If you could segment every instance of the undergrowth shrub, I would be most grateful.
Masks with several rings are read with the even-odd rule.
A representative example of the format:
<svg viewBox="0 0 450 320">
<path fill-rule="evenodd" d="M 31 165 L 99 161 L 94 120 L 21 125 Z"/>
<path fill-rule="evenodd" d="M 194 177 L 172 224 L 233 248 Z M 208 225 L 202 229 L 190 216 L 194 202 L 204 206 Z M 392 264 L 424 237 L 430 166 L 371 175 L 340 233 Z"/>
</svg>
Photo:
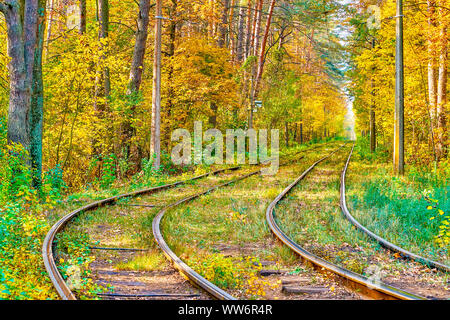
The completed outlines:
<svg viewBox="0 0 450 320">
<path fill-rule="evenodd" d="M 254 257 L 249 257 L 236 259 L 231 257 L 227 257 L 219 253 L 212 254 L 209 254 L 203 257 L 193 257 L 191 262 L 189 262 L 198 273 L 206 279 L 211 282 L 222 288 L 231 289 L 245 290 L 246 294 L 253 296 L 266 296 L 266 289 L 274 289 L 278 287 L 281 282 L 273 284 L 261 278 L 258 273 L 262 268 L 258 258 Z"/>
<path fill-rule="evenodd" d="M 67 187 L 62 178 L 63 174 L 60 165 L 44 173 L 42 187 L 39 191 L 32 188 L 32 172 L 28 166 L 29 160 L 28 152 L 20 145 L 7 143 L 6 130 L 6 121 L 0 117 L 0 267 L 0 299 L 54 299 L 58 297 L 46 273 L 41 254 L 43 241 L 50 227 L 46 219 L 47 215 L 61 198 Z"/>
</svg>

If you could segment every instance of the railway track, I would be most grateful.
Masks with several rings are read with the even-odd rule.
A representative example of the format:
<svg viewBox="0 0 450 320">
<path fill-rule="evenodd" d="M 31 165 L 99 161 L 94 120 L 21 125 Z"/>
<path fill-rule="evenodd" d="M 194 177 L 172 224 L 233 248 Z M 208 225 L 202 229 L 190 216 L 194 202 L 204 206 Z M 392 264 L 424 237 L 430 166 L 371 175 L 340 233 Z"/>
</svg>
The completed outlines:
<svg viewBox="0 0 450 320">
<path fill-rule="evenodd" d="M 64 230 L 67 224 L 81 213 L 94 210 L 103 206 L 114 205 L 118 200 L 122 199 L 147 194 L 152 194 L 198 180 L 208 176 L 221 174 L 227 171 L 236 171 L 242 168 L 239 166 L 218 170 L 197 176 L 193 178 L 160 186 L 123 194 L 97 201 L 82 207 L 71 212 L 54 224 L 44 239 L 42 250 L 42 254 L 45 266 L 49 276 L 59 296 L 64 300 L 76 300 L 76 297 L 64 280 L 56 265 L 54 254 L 54 248 L 56 235 Z M 173 263 L 175 267 L 195 284 L 217 299 L 235 299 L 230 295 L 199 275 L 177 257 L 169 247 L 163 238 L 159 226 L 160 222 L 166 210 L 173 207 L 186 202 L 191 201 L 205 194 L 255 175 L 259 173 L 260 169 L 248 173 L 240 176 L 227 182 L 211 187 L 206 190 L 182 199 L 166 206 L 159 212 L 153 222 L 153 231 L 156 241 L 168 259 Z M 311 151 L 321 146 L 316 146 L 299 152 Z M 113 248 L 92 248 L 95 249 L 115 249 Z M 291 163 L 294 159 L 283 164 Z"/>
<path fill-rule="evenodd" d="M 306 170 L 294 181 L 288 186 L 271 202 L 266 211 L 266 219 L 270 229 L 277 238 L 305 260 L 312 264 L 315 268 L 321 272 L 333 275 L 340 279 L 343 285 L 357 291 L 362 295 L 368 298 L 376 299 L 399 300 L 421 300 L 425 298 L 383 283 L 379 281 L 375 282 L 366 277 L 341 267 L 322 258 L 310 252 L 291 239 L 280 227 L 275 219 L 274 210 L 277 204 L 318 165 L 332 156 L 343 147 L 320 159 L 313 164 Z"/>
<path fill-rule="evenodd" d="M 429 267 L 445 272 L 450 272 L 450 266 L 434 261 L 413 253 L 398 246 L 377 235 L 365 227 L 352 216 L 347 207 L 346 200 L 346 194 L 345 181 L 346 175 L 353 152 L 354 148 L 354 144 L 353 146 L 347 160 L 344 168 L 342 171 L 340 183 L 340 204 L 341 210 L 344 215 L 356 228 L 369 237 L 377 242 L 382 246 L 387 249 L 395 253 L 398 253 L 402 258 L 410 260 L 415 261 Z"/>
<path fill-rule="evenodd" d="M 119 195 L 102 200 L 94 202 L 71 212 L 55 223 L 45 237 L 42 250 L 42 254 L 46 270 L 54 286 L 60 297 L 64 300 L 76 300 L 75 296 L 66 283 L 58 269 L 54 257 L 54 243 L 56 235 L 61 232 L 68 223 L 80 214 L 87 211 L 91 211 L 100 207 L 113 204 L 122 198 L 135 197 L 139 195 L 155 193 L 164 190 L 172 188 L 212 175 L 216 175 L 229 170 L 234 171 L 242 168 L 238 166 L 233 168 L 223 169 L 200 175 L 190 179 L 173 183 Z"/>
</svg>

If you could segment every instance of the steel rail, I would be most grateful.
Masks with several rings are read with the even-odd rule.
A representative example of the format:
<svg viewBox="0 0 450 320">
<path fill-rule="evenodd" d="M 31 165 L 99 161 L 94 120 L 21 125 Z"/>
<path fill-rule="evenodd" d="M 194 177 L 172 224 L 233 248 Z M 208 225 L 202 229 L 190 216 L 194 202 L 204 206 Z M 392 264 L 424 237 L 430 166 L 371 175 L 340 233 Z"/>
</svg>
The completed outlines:
<svg viewBox="0 0 450 320">
<path fill-rule="evenodd" d="M 64 229 L 68 222 L 83 212 L 93 210 L 104 205 L 111 204 L 122 198 L 131 197 L 145 194 L 149 194 L 172 188 L 190 182 L 197 180 L 210 175 L 216 175 L 223 172 L 231 170 L 234 171 L 240 169 L 241 166 L 218 170 L 200 175 L 193 178 L 180 181 L 169 184 L 145 189 L 119 195 L 91 203 L 68 214 L 55 223 L 49 231 L 46 236 L 43 243 L 42 252 L 45 267 L 50 278 L 59 296 L 64 300 L 76 300 L 76 297 L 67 285 L 56 265 L 54 258 L 53 248 L 56 235 Z"/>
<path fill-rule="evenodd" d="M 168 259 L 173 265 L 177 269 L 193 283 L 207 292 L 213 297 L 220 300 L 236 300 L 236 298 L 204 278 L 185 263 L 172 251 L 162 235 L 160 225 L 162 219 L 168 209 L 172 208 L 184 203 L 189 202 L 201 196 L 216 190 L 220 188 L 250 177 L 260 173 L 260 169 L 234 179 L 222 184 L 214 186 L 206 190 L 179 200 L 163 208 L 155 217 L 152 224 L 152 227 L 155 240 L 160 248 Z"/>
<path fill-rule="evenodd" d="M 266 219 L 270 228 L 274 235 L 291 249 L 305 260 L 311 262 L 320 272 L 330 272 L 336 275 L 343 280 L 344 285 L 358 291 L 364 296 L 377 299 L 385 299 L 392 300 L 396 299 L 407 300 L 422 300 L 424 298 L 380 282 L 372 282 L 368 278 L 338 266 L 317 256 L 303 248 L 286 235 L 281 229 L 275 220 L 274 209 L 277 203 L 282 199 L 302 180 L 320 163 L 327 159 L 340 150 L 342 146 L 323 158 L 317 161 L 305 171 L 291 184 L 282 191 L 267 208 L 266 213 Z"/>
<path fill-rule="evenodd" d="M 221 300 L 235 300 L 237 299 L 214 284 L 207 280 L 195 271 L 179 258 L 172 250 L 164 239 L 161 230 L 161 221 L 168 209 L 175 207 L 181 204 L 189 202 L 218 189 L 229 185 L 248 178 L 260 173 L 260 169 L 241 176 L 219 185 L 214 186 L 206 190 L 187 197 L 168 205 L 159 211 L 153 220 L 152 226 L 154 239 L 167 258 L 177 270 L 185 276 L 193 283 L 210 294 L 214 298 Z M 287 165 L 293 161 L 287 161 L 283 164 L 279 164 L 281 166 Z M 297 161 L 304 158 L 302 155 Z M 297 153 L 298 154 L 306 150 L 304 150 Z"/>
<path fill-rule="evenodd" d="M 432 267 L 445 272 L 450 272 L 450 266 L 434 261 L 413 253 L 402 248 L 392 243 L 372 232 L 365 227 L 354 218 L 350 213 L 347 207 L 346 200 L 346 191 L 345 182 L 346 174 L 353 152 L 355 144 L 353 146 L 341 175 L 340 192 L 340 204 L 341 210 L 345 217 L 359 230 L 365 234 L 372 239 L 378 242 L 382 246 L 387 249 L 393 252 L 399 253 L 402 258 L 418 262 L 427 266 Z"/>
<path fill-rule="evenodd" d="M 181 204 L 189 202 L 198 198 L 201 196 L 221 188 L 245 179 L 260 173 L 260 169 L 234 179 L 219 185 L 214 186 L 206 190 L 187 197 L 168 205 L 159 211 L 153 220 L 152 227 L 155 240 L 164 254 L 177 270 L 178 270 L 193 283 L 210 294 L 214 298 L 221 300 L 236 300 L 236 298 L 204 278 L 185 263 L 173 252 L 163 237 L 160 226 L 163 217 L 168 209 L 175 207 Z M 296 160 L 304 159 L 304 155 L 302 157 L 280 164 L 280 166 L 286 165 Z M 297 154 L 307 150 L 303 150 L 295 154 Z M 318 148 L 315 147 L 310 149 L 312 150 Z"/>
</svg>

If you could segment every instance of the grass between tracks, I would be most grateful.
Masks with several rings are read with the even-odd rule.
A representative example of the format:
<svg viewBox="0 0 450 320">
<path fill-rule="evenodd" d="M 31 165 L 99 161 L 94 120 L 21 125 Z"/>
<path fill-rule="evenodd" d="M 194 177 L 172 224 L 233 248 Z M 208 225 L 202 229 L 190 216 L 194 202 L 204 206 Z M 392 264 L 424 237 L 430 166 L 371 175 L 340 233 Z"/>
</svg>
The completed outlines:
<svg viewBox="0 0 450 320">
<path fill-rule="evenodd" d="M 283 200 L 275 210 L 277 219 L 282 229 L 295 241 L 311 252 L 325 259 L 358 273 L 371 277 L 376 269 L 377 276 L 395 279 L 402 274 L 407 274 L 412 277 L 418 282 L 423 281 L 435 286 L 442 296 L 448 289 L 448 276 L 444 274 L 433 274 L 426 268 L 419 268 L 411 263 L 396 259 L 394 255 L 386 255 L 380 246 L 358 231 L 346 220 L 339 208 L 339 194 L 340 174 L 348 155 L 349 147 L 318 166 Z M 438 234 L 435 226 L 431 225 L 425 202 L 421 213 L 427 215 L 420 227 L 423 233 L 428 232 L 428 239 L 423 235 L 419 236 L 417 232 L 402 238 L 411 228 L 418 228 L 416 223 L 412 225 L 413 217 L 404 217 L 402 222 L 402 213 L 419 201 L 411 194 L 402 201 L 395 197 L 386 197 L 383 201 L 377 200 L 395 189 L 398 194 L 403 194 L 402 183 L 395 184 L 389 188 L 376 182 L 381 178 L 373 173 L 375 165 L 371 167 L 367 165 L 363 166 L 357 156 L 355 161 L 350 169 L 353 173 L 346 185 L 354 185 L 350 190 L 350 199 L 361 207 L 357 217 L 363 224 L 376 231 L 383 230 L 382 235 L 401 240 L 401 244 L 407 244 L 410 249 L 416 244 L 432 247 L 437 245 L 433 242 L 433 235 Z M 374 180 L 367 183 L 361 183 L 369 177 Z M 369 186 L 376 187 L 376 190 L 367 188 Z M 360 219 L 364 213 L 366 219 Z M 380 216 L 384 209 L 386 214 Z M 353 214 L 353 206 L 349 209 Z M 393 208 L 400 210 L 396 212 Z"/>
<path fill-rule="evenodd" d="M 347 199 L 350 212 L 359 222 L 375 233 L 399 246 L 418 254 L 438 261 L 445 264 L 450 265 L 450 231 L 449 227 L 450 211 L 450 201 L 449 197 L 450 185 L 450 166 L 443 163 L 438 170 L 431 170 L 420 167 L 408 167 L 405 176 L 399 177 L 393 175 L 391 164 L 383 161 L 372 161 L 374 157 L 381 158 L 379 154 L 371 156 L 365 148 L 365 144 L 361 143 L 356 148 L 347 173 Z"/>
<path fill-rule="evenodd" d="M 339 146 L 339 141 L 331 145 L 314 150 L 298 163 L 281 168 L 278 175 L 271 177 L 256 176 L 220 189 L 191 202 L 168 211 L 162 223 L 162 232 L 172 249 L 193 268 L 209 280 L 239 297 L 250 298 L 277 298 L 266 294 L 279 284 L 269 283 L 257 275 L 262 263 L 273 262 L 269 269 L 290 269 L 297 273 L 306 272 L 288 248 L 274 241 L 265 221 L 265 211 L 268 204 L 289 184 L 313 162 Z M 336 156 L 320 165 L 275 209 L 282 228 L 295 239 L 312 251 L 349 269 L 364 274 L 375 264 L 395 274 L 408 268 L 407 264 L 394 260 L 384 260 L 377 254 L 381 249 L 377 245 L 355 230 L 343 217 L 338 206 L 339 200 L 339 175 L 349 151 L 349 146 Z M 123 200 L 116 206 L 101 208 L 93 212 L 84 213 L 71 224 L 64 234 L 68 239 L 65 245 L 60 245 L 60 255 L 65 261 L 59 265 L 64 274 L 76 258 L 89 264 L 93 256 L 87 247 L 94 244 L 104 246 L 146 248 L 152 249 L 114 267 L 120 270 L 162 270 L 170 267 L 154 242 L 151 228 L 152 220 L 162 206 L 204 189 L 209 185 L 222 183 L 236 174 L 229 174 L 207 178 L 153 195 Z M 427 203 L 419 191 L 426 186 L 426 180 L 408 178 L 393 180 L 387 178 L 387 165 L 373 164 L 358 154 L 358 149 L 351 164 L 347 180 L 349 209 L 365 225 L 375 232 L 384 228 L 399 234 L 390 241 L 401 240 L 406 248 L 415 249 L 423 241 L 429 253 L 436 254 L 445 261 L 445 253 L 434 240 L 443 218 L 436 217 L 435 225 L 430 219 L 432 210 L 427 210 Z M 142 185 L 109 190 L 100 194 L 87 192 L 71 196 L 67 200 L 64 213 L 92 200 L 120 193 L 125 189 L 141 189 Z M 412 216 L 395 214 L 414 207 L 414 201 L 419 201 L 422 212 L 426 215 L 416 233 L 410 233 Z M 448 186 L 441 191 L 433 185 L 427 184 L 432 198 L 438 200 L 439 208 L 446 209 Z M 181 179 L 179 177 L 158 177 L 148 184 L 157 185 Z M 89 298 L 102 289 L 91 285 L 90 290 L 79 292 L 80 297 Z M 205 172 L 209 168 L 202 168 L 182 176 L 186 178 Z M 133 203 L 156 204 L 156 208 L 131 207 Z M 64 212 L 58 209 L 52 222 Z M 397 182 L 381 184 L 382 179 Z M 77 249 L 69 252 L 68 248 L 75 245 Z M 392 216 L 399 216 L 392 224 Z M 406 232 L 409 237 L 399 236 Z M 84 279 L 90 279 L 87 272 Z M 417 199 L 412 195 L 416 191 Z M 366 198 L 369 204 L 363 203 Z"/>
<path fill-rule="evenodd" d="M 156 247 L 152 233 L 152 220 L 161 207 L 182 198 L 186 195 L 196 193 L 210 185 L 220 184 L 235 176 L 244 173 L 231 171 L 217 176 L 211 176 L 151 195 L 128 199 L 120 200 L 117 205 L 102 207 L 97 210 L 83 213 L 73 220 L 63 234 L 58 237 L 57 263 L 59 268 L 65 278 L 69 280 L 74 277 L 71 273 L 74 265 L 78 266 L 81 270 L 82 285 L 76 291 L 79 298 L 91 298 L 104 289 L 89 282 L 89 265 L 95 256 L 99 256 L 99 252 L 93 253 L 88 247 L 94 245 L 113 247 L 149 248 L 154 250 L 135 256 L 132 260 L 126 261 L 115 266 L 116 269 L 125 270 L 160 270 L 168 267 L 165 259 Z M 64 207 L 58 208 L 51 217 L 51 222 L 56 222 L 58 218 L 70 211 L 94 200 L 111 196 L 128 191 L 150 186 L 155 186 L 193 177 L 220 167 L 199 167 L 194 171 L 176 177 L 162 176 L 156 176 L 145 183 L 131 185 L 124 188 L 107 190 L 100 193 L 86 192 L 72 195 L 67 199 Z M 156 208 L 129 206 L 137 203 L 155 204 Z M 287 152 L 292 153 L 308 148 L 308 146 L 302 146 Z M 254 167 L 244 166 L 244 172 L 255 171 Z"/>
<path fill-rule="evenodd" d="M 303 271 L 296 256 L 287 248 L 274 240 L 266 224 L 265 211 L 269 203 L 289 184 L 318 158 L 327 154 L 342 143 L 336 142 L 313 151 L 304 153 L 305 157 L 299 161 L 286 166 L 281 167 L 277 175 L 271 176 L 255 176 L 220 189 L 191 202 L 172 209 L 167 212 L 162 223 L 162 231 L 173 251 L 204 277 L 235 295 L 241 298 L 257 299 L 266 297 L 267 292 L 278 287 L 281 283 L 272 283 L 259 276 L 258 272 L 262 267 L 262 263 L 274 263 L 267 268 L 274 269 L 288 269 L 299 272 Z M 277 298 L 275 295 L 268 298 Z"/>
</svg>

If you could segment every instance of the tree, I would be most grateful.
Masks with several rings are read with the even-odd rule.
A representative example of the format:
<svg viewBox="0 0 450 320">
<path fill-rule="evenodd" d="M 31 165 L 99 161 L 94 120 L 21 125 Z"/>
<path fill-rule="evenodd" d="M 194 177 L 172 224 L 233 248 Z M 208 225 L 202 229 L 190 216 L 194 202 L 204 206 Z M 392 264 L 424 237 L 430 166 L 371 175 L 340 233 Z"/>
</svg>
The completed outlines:
<svg viewBox="0 0 450 320">
<path fill-rule="evenodd" d="M 142 77 L 144 69 L 144 61 L 148 36 L 149 14 L 151 5 L 149 0 L 140 0 L 139 7 L 139 11 L 137 19 L 137 27 L 136 36 L 133 54 L 127 91 L 127 94 L 132 101 L 137 99 L 139 94 L 142 81 Z M 131 140 L 136 132 L 131 123 L 131 119 L 135 118 L 135 111 L 136 107 L 134 104 L 131 108 L 131 112 L 130 119 L 126 122 L 124 131 L 126 150 L 127 148 L 128 158 L 131 154 L 136 166 L 139 167 L 140 155 L 141 151 L 139 147 L 137 150 L 132 150 L 132 145 Z"/>
<path fill-rule="evenodd" d="M 41 182 L 42 166 L 42 138 L 43 102 L 42 58 L 45 24 L 45 18 L 46 0 L 5 0 L 0 2 L 0 11 L 5 17 L 7 27 L 8 43 L 8 54 L 11 60 L 8 66 L 10 77 L 10 95 L 8 119 L 8 142 L 13 143 L 18 143 L 28 150 L 30 155 L 30 165 L 34 170 L 33 184 L 39 188 Z"/>
<path fill-rule="evenodd" d="M 80 16 L 79 33 L 81 35 L 85 33 L 86 33 L 86 28 L 87 24 L 86 23 L 86 19 L 87 9 L 86 0 L 79 0 L 79 12 Z"/>
<path fill-rule="evenodd" d="M 161 122 L 160 118 L 161 106 L 161 54 L 162 32 L 162 0 L 156 0 L 156 12 L 155 35 L 154 66 L 153 64 L 153 81 L 152 104 L 152 117 L 151 136 L 150 153 L 154 160 L 153 164 L 155 169 L 159 169 L 160 165 L 160 132 Z"/>
<path fill-rule="evenodd" d="M 274 7 L 276 2 L 276 0 L 271 0 L 270 6 L 269 9 L 269 13 L 267 19 L 265 31 L 263 38 L 262 44 L 260 49 L 258 67 L 256 79 L 255 90 L 256 91 L 255 96 L 257 96 L 257 94 L 263 71 L 265 57 L 266 51 L 266 46 L 272 19 Z"/>
</svg>

